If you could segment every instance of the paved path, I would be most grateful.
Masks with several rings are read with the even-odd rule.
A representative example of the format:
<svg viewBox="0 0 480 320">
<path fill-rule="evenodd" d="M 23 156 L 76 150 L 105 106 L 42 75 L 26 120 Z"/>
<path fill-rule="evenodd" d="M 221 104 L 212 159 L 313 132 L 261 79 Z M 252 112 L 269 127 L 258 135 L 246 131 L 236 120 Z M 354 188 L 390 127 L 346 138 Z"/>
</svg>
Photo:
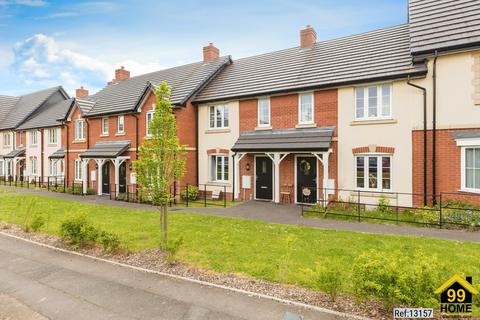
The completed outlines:
<svg viewBox="0 0 480 320">
<path fill-rule="evenodd" d="M 227 208 L 217 208 L 213 207 L 201 208 L 175 208 L 174 210 L 220 216 L 244 218 L 254 220 L 274 223 L 305 226 L 319 228 L 352 231 L 380 234 L 403 235 L 421 236 L 459 241 L 480 242 L 480 232 L 417 227 L 411 226 L 401 226 L 361 222 L 308 218 L 302 217 L 300 207 L 295 205 L 274 204 L 269 202 L 250 201 L 239 205 Z M 153 207 L 145 204 L 129 203 L 111 200 L 107 197 L 91 196 L 82 196 L 59 193 L 37 190 L 0 186 L 0 189 L 6 188 L 16 192 L 27 193 L 38 193 L 52 197 L 80 201 L 86 203 L 112 206 L 131 209 L 152 210 L 157 210 Z"/>
<path fill-rule="evenodd" d="M 67 320 L 86 319 L 110 319 L 121 320 L 125 319 L 212 320 L 237 319 L 260 320 L 273 319 L 283 320 L 287 312 L 304 316 L 306 320 L 313 319 L 345 319 L 339 315 L 284 304 L 279 302 L 183 280 L 143 272 L 47 248 L 9 237 L 0 233 L 0 306 L 7 301 L 10 308 L 2 311 L 8 315 L 2 319 L 63 319 Z"/>
</svg>

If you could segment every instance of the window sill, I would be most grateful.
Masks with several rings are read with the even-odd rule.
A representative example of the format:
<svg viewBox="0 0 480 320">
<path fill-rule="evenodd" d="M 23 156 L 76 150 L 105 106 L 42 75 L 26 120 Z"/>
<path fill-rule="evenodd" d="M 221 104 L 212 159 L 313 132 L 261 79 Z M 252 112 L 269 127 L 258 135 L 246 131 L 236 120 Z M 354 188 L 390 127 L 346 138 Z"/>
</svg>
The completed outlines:
<svg viewBox="0 0 480 320">
<path fill-rule="evenodd" d="M 84 139 L 82 140 L 75 140 L 71 143 L 76 144 L 84 143 L 87 141 Z"/>
<path fill-rule="evenodd" d="M 381 119 L 377 120 L 355 120 L 350 123 L 351 126 L 370 125 L 375 125 L 392 124 L 396 124 L 398 121 L 394 119 Z"/>
<path fill-rule="evenodd" d="M 125 133 L 116 133 L 115 136 L 124 136 L 127 134 Z"/>
<path fill-rule="evenodd" d="M 458 190 L 459 192 L 466 193 L 476 194 L 480 194 L 480 188 L 479 190 L 473 189 L 467 189 L 461 188 L 463 189 Z"/>
<path fill-rule="evenodd" d="M 48 144 L 48 147 L 58 147 L 58 144 Z"/>
<path fill-rule="evenodd" d="M 217 133 L 230 133 L 231 130 L 228 128 L 223 128 L 219 129 L 209 129 L 205 131 L 206 134 Z"/>
<path fill-rule="evenodd" d="M 361 197 L 384 198 L 394 199 L 396 198 L 396 194 L 394 192 L 386 190 L 377 190 L 361 189 L 357 189 L 357 191 L 352 191 L 351 194 L 352 197 L 357 197 L 359 191 Z"/>
<path fill-rule="evenodd" d="M 265 131 L 272 130 L 272 127 L 270 126 L 259 126 L 261 127 L 257 127 L 253 130 L 260 131 Z"/>
<path fill-rule="evenodd" d="M 100 137 L 109 137 L 109 134 L 100 134 Z"/>
<path fill-rule="evenodd" d="M 210 185 L 211 186 L 231 187 L 231 184 L 228 182 L 211 181 L 210 181 L 208 182 L 207 183 L 207 189 Z"/>
<path fill-rule="evenodd" d="M 298 124 L 294 127 L 297 128 L 313 128 L 317 127 L 317 124 L 315 123 L 308 123 L 304 124 Z"/>
</svg>

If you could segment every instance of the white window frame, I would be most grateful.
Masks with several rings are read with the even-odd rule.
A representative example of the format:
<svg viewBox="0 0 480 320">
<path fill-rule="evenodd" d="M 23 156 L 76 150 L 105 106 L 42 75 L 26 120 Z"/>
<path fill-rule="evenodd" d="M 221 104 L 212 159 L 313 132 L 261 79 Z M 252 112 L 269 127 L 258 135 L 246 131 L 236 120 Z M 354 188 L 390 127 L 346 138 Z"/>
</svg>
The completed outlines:
<svg viewBox="0 0 480 320">
<path fill-rule="evenodd" d="M 49 144 L 52 145 L 57 145 L 58 143 L 58 132 L 57 128 L 50 128 L 48 131 L 49 140 Z"/>
<path fill-rule="evenodd" d="M 4 143 L 4 147 L 10 147 L 11 145 L 11 133 L 4 133 L 3 138 L 4 138 L 3 143 Z"/>
<path fill-rule="evenodd" d="M 18 130 L 19 141 L 19 145 L 21 146 L 23 145 L 22 140 L 23 131 L 21 129 L 19 132 Z"/>
<path fill-rule="evenodd" d="M 33 146 L 37 146 L 38 144 L 38 131 L 36 130 L 31 130 L 30 133 L 30 145 Z"/>
<path fill-rule="evenodd" d="M 155 111 L 151 110 L 153 111 L 150 111 L 146 112 L 145 118 L 146 124 L 146 136 L 149 137 L 151 136 L 150 127 L 150 123 L 153 119 Z M 149 118 L 150 116 L 150 120 Z"/>
<path fill-rule="evenodd" d="M 309 124 L 314 124 L 315 120 L 315 108 L 314 93 L 312 92 L 306 92 L 298 94 L 298 124 L 302 125 Z M 311 98 L 311 120 L 306 121 L 302 121 L 302 97 L 304 97 L 305 96 L 310 96 Z"/>
<path fill-rule="evenodd" d="M 227 104 L 220 104 L 218 105 L 213 105 L 209 106 L 208 111 L 208 124 L 210 129 L 228 129 L 230 124 L 230 118 L 229 120 L 230 115 L 229 108 Z M 214 123 L 212 127 L 211 119 L 212 121 L 211 114 L 212 110 L 214 110 Z M 220 113 L 220 120 L 221 124 L 222 125 L 218 126 L 218 110 Z"/>
<path fill-rule="evenodd" d="M 119 115 L 117 118 L 117 134 L 124 134 L 125 132 L 125 120 L 124 115 Z"/>
<path fill-rule="evenodd" d="M 53 159 L 50 159 L 50 164 L 49 169 L 50 173 L 49 171 L 50 176 L 55 177 L 58 175 L 58 169 L 57 164 L 58 166 L 58 161 Z"/>
<path fill-rule="evenodd" d="M 2 159 L 0 159 L 0 176 L 5 176 L 5 161 Z"/>
<path fill-rule="evenodd" d="M 230 155 L 220 154 L 212 154 L 210 155 L 209 156 L 209 177 L 210 181 L 215 182 L 224 183 L 228 183 L 230 178 L 230 174 L 231 162 L 229 156 Z M 217 162 L 219 158 L 222 159 L 221 172 L 221 179 L 218 179 L 217 174 L 217 170 L 218 162 Z M 225 171 L 225 159 L 227 159 L 228 168 Z M 213 163 L 215 160 L 214 169 L 212 169 L 213 167 Z"/>
<path fill-rule="evenodd" d="M 270 97 L 264 97 L 258 99 L 257 114 L 257 123 L 258 127 L 271 127 L 271 104 Z M 266 106 L 268 107 L 268 123 L 261 123 L 262 117 L 261 119 L 262 111 L 261 113 L 262 102 L 266 102 Z"/>
<path fill-rule="evenodd" d="M 109 118 L 107 117 L 103 117 L 101 121 L 102 131 L 102 136 L 108 136 L 109 134 Z"/>
<path fill-rule="evenodd" d="M 382 84 L 354 87 L 354 117 L 355 121 L 387 120 L 393 119 L 393 87 L 392 83 L 382 83 Z M 377 116 L 369 116 L 369 88 L 376 88 L 377 92 L 377 103 L 376 108 Z M 389 96 L 389 115 L 383 115 L 383 86 L 388 86 L 390 91 Z M 357 117 L 357 99 L 358 90 L 363 90 L 363 117 Z"/>
<path fill-rule="evenodd" d="M 83 171 L 82 168 L 82 160 L 80 159 L 76 159 L 74 163 L 74 169 L 75 177 L 75 181 L 82 181 L 83 177 L 82 176 Z"/>
<path fill-rule="evenodd" d="M 75 121 L 75 125 L 74 136 L 75 141 L 81 141 L 85 140 L 85 121 L 82 119 L 78 119 Z"/>
<path fill-rule="evenodd" d="M 33 157 L 30 159 L 31 173 L 33 175 L 37 175 L 38 173 L 38 161 L 37 157 Z"/>
<path fill-rule="evenodd" d="M 380 191 L 391 192 L 393 189 L 393 154 L 375 153 L 364 153 L 354 155 L 354 185 L 356 190 L 369 191 Z M 377 157 L 377 188 L 370 188 L 368 178 L 369 166 L 368 157 Z M 386 157 L 390 158 L 390 189 L 383 189 L 383 171 L 382 158 Z M 364 187 L 359 187 L 357 184 L 357 158 L 362 157 L 364 158 Z"/>
</svg>

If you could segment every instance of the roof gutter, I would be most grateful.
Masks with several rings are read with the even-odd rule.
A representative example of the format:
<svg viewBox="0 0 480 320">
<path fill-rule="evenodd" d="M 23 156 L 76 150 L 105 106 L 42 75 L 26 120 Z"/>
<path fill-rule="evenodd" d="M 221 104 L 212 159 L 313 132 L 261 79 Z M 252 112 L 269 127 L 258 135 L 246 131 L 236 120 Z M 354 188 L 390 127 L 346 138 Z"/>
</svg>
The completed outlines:
<svg viewBox="0 0 480 320">
<path fill-rule="evenodd" d="M 416 84 L 412 83 L 410 77 L 406 80 L 408 85 L 420 90 L 423 92 L 423 196 L 424 206 L 427 206 L 428 202 L 427 195 L 428 190 L 427 187 L 427 89 Z"/>
</svg>

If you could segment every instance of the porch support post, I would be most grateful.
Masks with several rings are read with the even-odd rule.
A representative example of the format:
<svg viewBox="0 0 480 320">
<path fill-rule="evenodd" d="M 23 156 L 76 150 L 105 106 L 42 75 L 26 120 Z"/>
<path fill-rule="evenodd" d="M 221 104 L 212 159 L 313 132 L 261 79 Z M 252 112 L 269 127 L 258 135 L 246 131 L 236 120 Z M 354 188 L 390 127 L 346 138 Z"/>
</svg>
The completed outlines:
<svg viewBox="0 0 480 320">
<path fill-rule="evenodd" d="M 82 172 L 82 178 L 83 176 L 82 183 L 82 193 L 87 193 L 87 187 L 88 189 L 87 180 L 88 182 L 87 176 L 88 172 L 87 171 L 87 167 L 89 160 L 90 159 L 82 159 L 81 162 L 82 168 L 81 166 Z"/>
<path fill-rule="evenodd" d="M 98 167 L 97 182 L 97 191 L 98 195 L 102 195 L 102 187 L 103 183 L 102 178 L 102 172 L 103 168 L 102 168 L 105 161 L 105 159 L 95 159 L 96 162 Z"/>
<path fill-rule="evenodd" d="M 234 195 L 235 199 L 238 199 L 240 194 L 240 185 L 241 187 L 240 178 L 240 162 L 246 154 L 247 153 L 237 153 L 235 157 L 234 155 L 235 176 Z"/>
<path fill-rule="evenodd" d="M 119 170 L 120 166 L 130 157 L 118 157 L 114 159 L 114 168 L 115 194 L 118 195 L 119 193 Z"/>
<path fill-rule="evenodd" d="M 272 159 L 274 166 L 274 184 L 273 189 L 274 199 L 274 203 L 280 203 L 280 164 L 283 159 L 289 154 L 287 153 L 275 153 L 271 154 L 267 154 L 268 157 Z"/>
<path fill-rule="evenodd" d="M 13 175 L 15 178 L 17 173 L 16 166 L 17 163 L 14 158 L 12 162 L 12 160 L 9 161 L 12 163 L 13 169 L 12 167 L 13 173 Z"/>
<path fill-rule="evenodd" d="M 326 152 L 322 152 L 320 157 L 318 153 L 311 153 L 321 162 L 323 169 L 323 186 L 322 190 L 323 196 L 323 203 L 325 207 L 328 203 L 328 200 L 329 194 L 333 194 L 331 190 L 327 190 L 329 186 L 328 187 L 329 181 L 329 157 L 332 152 L 332 149 L 330 149 Z"/>
</svg>

